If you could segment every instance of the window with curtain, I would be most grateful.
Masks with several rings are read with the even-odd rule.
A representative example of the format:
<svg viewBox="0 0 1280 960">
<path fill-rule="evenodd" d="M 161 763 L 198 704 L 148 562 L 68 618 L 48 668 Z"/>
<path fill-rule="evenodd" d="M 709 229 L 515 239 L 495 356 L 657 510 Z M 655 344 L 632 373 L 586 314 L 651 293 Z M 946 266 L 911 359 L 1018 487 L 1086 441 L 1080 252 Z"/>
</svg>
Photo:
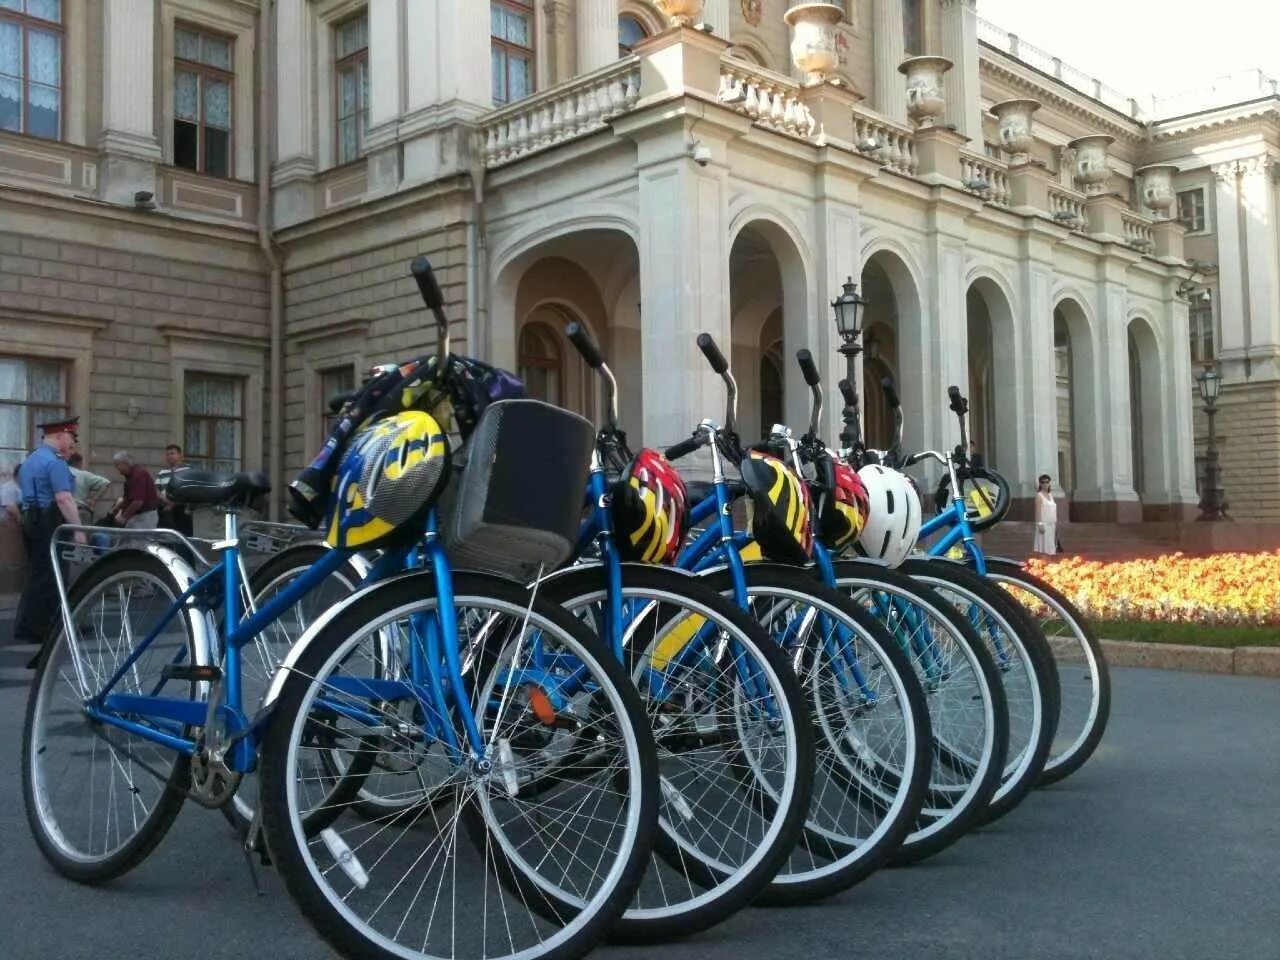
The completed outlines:
<svg viewBox="0 0 1280 960">
<path fill-rule="evenodd" d="M 493 100 L 495 104 L 504 104 L 519 100 L 532 94 L 535 88 L 535 28 L 533 3 L 523 0 L 491 0 L 491 59 Z"/>
<path fill-rule="evenodd" d="M 334 396 L 352 391 L 355 385 L 354 364 L 345 364 L 319 371 L 320 389 L 320 400 L 323 410 L 320 436 L 317 441 L 323 446 L 338 418 L 329 408 L 329 400 Z"/>
<path fill-rule="evenodd" d="M 519 345 L 519 374 L 525 385 L 528 396 L 559 406 L 562 401 L 563 368 L 562 355 L 555 333 L 546 325 L 539 323 L 528 323 L 521 330 Z"/>
<path fill-rule="evenodd" d="M 61 0 L 0 0 L 0 129 L 50 139 L 60 139 L 62 124 L 63 65 L 62 60 L 63 29 Z"/>
<path fill-rule="evenodd" d="M 363 155 L 365 134 L 369 124 L 368 22 L 367 10 L 335 27 L 335 46 L 337 163 L 342 164 L 354 161 Z"/>
<path fill-rule="evenodd" d="M 0 357 L 0 473 L 11 473 L 13 466 L 20 463 L 41 442 L 36 424 L 68 414 L 67 383 L 67 366 L 60 362 L 16 357 Z"/>
<path fill-rule="evenodd" d="M 1192 298 L 1189 314 L 1189 327 L 1191 358 L 1193 363 L 1208 363 L 1214 360 L 1215 354 L 1212 299 Z"/>
<path fill-rule="evenodd" d="M 648 32 L 643 24 L 634 16 L 624 14 L 619 17 L 619 57 L 628 56 L 636 45 L 648 37 Z"/>
<path fill-rule="evenodd" d="M 909 56 L 925 54 L 924 43 L 923 12 L 920 0 L 902 0 L 902 4 L 905 52 Z"/>
<path fill-rule="evenodd" d="M 240 378 L 192 372 L 186 372 L 184 382 L 184 451 L 187 461 L 193 466 L 216 471 L 234 472 L 242 469 L 244 425 L 243 408 L 244 381 Z"/>
<path fill-rule="evenodd" d="M 233 39 L 178 24 L 175 29 L 174 112 L 174 165 L 180 167 L 217 176 L 231 175 L 233 63 Z"/>
</svg>

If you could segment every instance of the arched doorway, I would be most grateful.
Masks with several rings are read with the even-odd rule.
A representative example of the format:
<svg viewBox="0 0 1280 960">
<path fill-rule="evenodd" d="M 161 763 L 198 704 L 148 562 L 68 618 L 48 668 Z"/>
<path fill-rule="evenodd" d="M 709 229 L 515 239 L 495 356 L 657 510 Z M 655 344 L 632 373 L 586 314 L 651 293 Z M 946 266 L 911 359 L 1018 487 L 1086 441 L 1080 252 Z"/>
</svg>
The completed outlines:
<svg viewBox="0 0 1280 960">
<path fill-rule="evenodd" d="M 1165 404 L 1163 396 L 1160 350 L 1154 331 L 1147 320 L 1138 316 L 1130 321 L 1127 331 L 1129 370 L 1132 463 L 1134 488 L 1145 507 L 1167 501 L 1170 487 L 1164 472 L 1164 430 L 1161 422 Z"/>
<path fill-rule="evenodd" d="M 882 382 L 888 376 L 895 385 L 901 402 L 904 419 L 904 447 L 911 451 L 925 446 L 925 412 L 923 390 L 923 373 L 926 363 L 921 333 L 921 308 L 916 284 L 905 262 L 891 250 L 880 250 L 867 257 L 860 276 L 860 293 L 867 302 L 863 310 L 862 395 L 863 433 L 866 444 L 875 449 L 886 449 L 892 438 L 893 418 L 884 398 Z"/>
<path fill-rule="evenodd" d="M 604 396 L 599 377 L 587 366 L 563 333 L 569 322 L 581 323 L 598 343 L 618 382 L 621 422 L 638 440 L 642 421 L 639 273 L 638 255 L 633 240 L 622 231 L 601 229 L 576 232 L 534 246 L 500 265 L 490 306 L 490 360 L 520 373 L 531 395 L 579 413 L 598 424 L 604 416 Z"/>
<path fill-rule="evenodd" d="M 1072 298 L 1064 298 L 1054 307 L 1054 330 L 1058 469 L 1054 481 L 1055 489 L 1064 491 L 1071 500 L 1072 519 L 1077 519 L 1077 504 L 1082 501 L 1097 500 L 1102 496 L 1100 477 L 1101 430 L 1106 426 L 1099 422 L 1094 380 L 1096 350 L 1090 321 L 1080 302 Z"/>
<path fill-rule="evenodd" d="M 778 421 L 800 430 L 808 423 L 810 395 L 796 368 L 794 354 L 801 347 L 816 348 L 818 341 L 810 326 L 812 315 L 808 276 L 803 256 L 786 230 L 769 220 L 753 220 L 735 235 L 730 256 L 730 309 L 732 346 L 731 365 L 739 387 L 739 428 L 745 442 L 753 442 Z"/>
<path fill-rule="evenodd" d="M 967 354 L 970 440 L 986 466 L 1001 472 L 1014 488 L 1014 496 L 1032 496 L 1035 486 L 1035 477 L 1042 469 L 1029 462 L 1022 452 L 1029 449 L 1029 410 L 1021 408 L 1022 394 L 1017 366 L 1021 335 L 1013 320 L 1013 308 L 1005 288 L 992 276 L 980 276 L 972 282 L 966 293 Z"/>
</svg>

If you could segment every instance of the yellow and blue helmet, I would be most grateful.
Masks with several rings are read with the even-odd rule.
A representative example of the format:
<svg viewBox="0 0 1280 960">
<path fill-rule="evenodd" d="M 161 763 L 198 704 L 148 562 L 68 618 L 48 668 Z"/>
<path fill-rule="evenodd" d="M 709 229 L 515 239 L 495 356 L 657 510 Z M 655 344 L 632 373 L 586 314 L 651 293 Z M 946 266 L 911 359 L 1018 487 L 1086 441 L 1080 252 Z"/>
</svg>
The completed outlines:
<svg viewBox="0 0 1280 960">
<path fill-rule="evenodd" d="M 326 541 L 332 548 L 365 549 L 383 544 L 404 527 L 419 536 L 427 510 L 436 502 L 448 482 L 451 462 L 449 440 L 437 420 L 427 413 L 411 409 L 377 420 L 363 427 L 352 440 L 336 471 L 329 528 Z"/>
<path fill-rule="evenodd" d="M 767 559 L 787 563 L 804 564 L 811 558 L 813 538 L 810 517 L 811 511 L 808 487 L 783 461 L 769 454 L 751 449 L 740 465 L 743 482 L 750 497 L 749 520 L 753 536 Z"/>
</svg>

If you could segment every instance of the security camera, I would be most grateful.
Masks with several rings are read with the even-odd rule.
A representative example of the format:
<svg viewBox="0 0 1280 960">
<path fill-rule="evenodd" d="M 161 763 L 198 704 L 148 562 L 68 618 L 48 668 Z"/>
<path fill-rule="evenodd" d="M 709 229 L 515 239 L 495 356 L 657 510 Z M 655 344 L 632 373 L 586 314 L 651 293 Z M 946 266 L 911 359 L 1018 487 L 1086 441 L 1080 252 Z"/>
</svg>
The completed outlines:
<svg viewBox="0 0 1280 960">
<path fill-rule="evenodd" d="M 1200 292 L 1199 297 L 1203 302 L 1208 302 L 1212 299 L 1212 295 L 1210 290 L 1206 288 Z"/>
<path fill-rule="evenodd" d="M 699 166 L 706 167 L 710 162 L 712 158 L 712 152 L 709 147 L 697 141 L 692 148 L 691 155 L 694 160 Z"/>
</svg>

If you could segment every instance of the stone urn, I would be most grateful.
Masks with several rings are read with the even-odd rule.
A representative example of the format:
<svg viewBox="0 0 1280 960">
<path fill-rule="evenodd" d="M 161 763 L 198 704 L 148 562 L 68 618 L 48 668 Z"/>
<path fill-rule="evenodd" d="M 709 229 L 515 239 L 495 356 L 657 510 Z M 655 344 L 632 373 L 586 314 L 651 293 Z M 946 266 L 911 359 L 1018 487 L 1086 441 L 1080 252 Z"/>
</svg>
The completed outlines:
<svg viewBox="0 0 1280 960">
<path fill-rule="evenodd" d="M 1003 149 L 1011 155 L 1011 163 L 1020 164 L 1028 162 L 1030 152 L 1034 144 L 1034 138 L 1032 132 L 1032 115 L 1041 106 L 1039 101 L 1027 98 L 1008 100 L 997 103 L 991 107 L 991 112 L 998 119 L 1000 141 Z"/>
<path fill-rule="evenodd" d="M 944 116 L 946 104 L 943 89 L 943 75 L 953 67 L 952 60 L 939 56 L 914 56 L 900 63 L 899 70 L 906 78 L 908 115 L 918 128 L 922 129 L 931 127 Z"/>
<path fill-rule="evenodd" d="M 1151 164 L 1138 169 L 1134 174 L 1141 178 L 1141 196 L 1144 204 L 1156 214 L 1158 219 L 1168 219 L 1176 198 L 1173 183 L 1173 177 L 1178 171 L 1178 166 L 1170 164 Z"/>
<path fill-rule="evenodd" d="M 1106 185 L 1112 175 L 1108 163 L 1108 149 L 1115 139 L 1108 135 L 1091 135 L 1071 141 L 1068 146 L 1075 151 L 1075 178 L 1087 195 L 1098 195 L 1104 193 Z"/>
<path fill-rule="evenodd" d="M 834 70 L 838 63 L 835 28 L 845 14 L 842 6 L 825 2 L 813 2 L 794 5 L 785 12 L 784 20 L 792 29 L 791 55 L 796 68 L 805 74 L 807 83 L 814 84 L 823 82 L 828 74 Z"/>
<path fill-rule="evenodd" d="M 654 0 L 654 5 L 676 26 L 688 26 L 701 22 L 705 0 Z"/>
</svg>

